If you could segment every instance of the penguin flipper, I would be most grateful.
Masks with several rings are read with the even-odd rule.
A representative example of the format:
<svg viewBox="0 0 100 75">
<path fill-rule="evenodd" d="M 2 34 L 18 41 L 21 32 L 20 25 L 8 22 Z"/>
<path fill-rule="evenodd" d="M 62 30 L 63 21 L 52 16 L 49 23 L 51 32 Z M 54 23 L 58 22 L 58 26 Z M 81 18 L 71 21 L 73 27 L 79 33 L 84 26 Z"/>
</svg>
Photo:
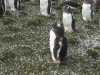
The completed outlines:
<svg viewBox="0 0 100 75">
<path fill-rule="evenodd" d="M 3 12 L 2 1 L 0 3 L 0 15 L 3 15 Z"/>
<path fill-rule="evenodd" d="M 90 10 L 91 8 L 91 18 L 93 21 L 93 16 L 94 12 L 93 11 L 93 7 L 91 6 Z"/>
<path fill-rule="evenodd" d="M 51 2 L 48 0 L 48 6 L 47 11 L 50 16 L 51 13 Z"/>
<path fill-rule="evenodd" d="M 72 17 L 72 28 L 75 33 L 75 19 L 76 18 Z"/>
<path fill-rule="evenodd" d="M 59 58 L 61 59 L 58 59 L 62 62 L 65 61 L 67 53 L 67 49 L 68 45 L 67 43 L 67 39 L 64 35 L 62 38 L 63 38 L 61 52 L 60 50 Z"/>
<path fill-rule="evenodd" d="M 59 38 L 56 37 L 54 45 L 54 47 L 53 51 L 55 59 L 58 60 L 58 59 L 57 55 L 59 54 L 57 54 L 60 47 L 59 42 Z"/>
<path fill-rule="evenodd" d="M 15 0 L 14 3 L 15 8 L 19 10 L 20 8 L 20 0 Z"/>
</svg>

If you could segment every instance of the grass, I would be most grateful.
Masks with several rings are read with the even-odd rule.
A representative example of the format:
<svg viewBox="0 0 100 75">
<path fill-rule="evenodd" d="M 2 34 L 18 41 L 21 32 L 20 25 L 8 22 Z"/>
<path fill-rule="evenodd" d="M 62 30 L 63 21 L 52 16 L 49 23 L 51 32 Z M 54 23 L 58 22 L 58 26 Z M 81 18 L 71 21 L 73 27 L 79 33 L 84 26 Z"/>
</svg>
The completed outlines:
<svg viewBox="0 0 100 75">
<path fill-rule="evenodd" d="M 53 18 L 50 18 L 46 19 L 40 15 L 39 8 L 39 0 L 37 0 L 31 1 L 33 0 L 22 3 L 22 6 L 26 7 L 24 9 L 19 11 L 13 12 L 9 10 L 9 6 L 7 12 L 8 16 L 0 18 L 0 74 L 3 75 L 48 75 L 91 75 L 96 74 L 94 75 L 99 75 L 100 71 L 100 37 L 100 30 L 98 22 L 98 20 L 100 13 L 95 11 L 95 20 L 91 22 L 84 22 L 81 17 L 81 11 L 75 10 L 74 9 L 73 14 L 75 11 L 76 25 L 76 32 L 71 34 L 66 34 L 68 41 L 68 54 L 67 63 L 63 65 L 54 65 L 50 62 L 52 62 L 51 55 L 49 48 L 49 32 L 51 29 L 51 25 L 50 27 L 49 23 L 59 19 L 62 25 L 62 12 L 57 10 L 53 9 L 53 12 L 57 15 Z M 82 1 L 78 0 L 79 3 L 82 3 L 80 2 Z"/>
</svg>

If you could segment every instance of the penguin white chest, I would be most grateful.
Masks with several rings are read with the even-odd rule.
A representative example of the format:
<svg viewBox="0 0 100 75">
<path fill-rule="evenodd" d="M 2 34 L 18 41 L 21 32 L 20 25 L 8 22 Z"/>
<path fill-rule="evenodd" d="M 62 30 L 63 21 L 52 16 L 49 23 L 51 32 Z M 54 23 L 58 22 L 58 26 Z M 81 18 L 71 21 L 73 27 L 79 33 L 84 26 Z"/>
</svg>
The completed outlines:
<svg viewBox="0 0 100 75">
<path fill-rule="evenodd" d="M 91 5 L 89 4 L 84 4 L 83 2 L 82 9 L 82 16 L 84 21 L 88 21 L 87 20 L 91 21 L 92 20 L 91 15 L 92 11 L 91 10 Z"/>
<path fill-rule="evenodd" d="M 53 51 L 54 47 L 54 42 L 56 38 L 56 35 L 55 34 L 51 29 L 50 34 L 50 49 L 53 61 L 54 60 L 56 60 L 54 57 Z"/>
<path fill-rule="evenodd" d="M 40 0 L 40 8 L 41 14 L 45 16 L 49 16 L 48 11 L 47 13 L 48 5 L 48 0 Z"/>
<path fill-rule="evenodd" d="M 11 10 L 15 11 L 16 10 L 14 4 L 14 0 L 8 0 L 9 4 L 11 8 Z"/>
<path fill-rule="evenodd" d="M 63 23 L 65 31 L 73 32 L 72 27 L 72 15 L 69 13 L 70 14 L 66 13 L 63 12 Z"/>
</svg>

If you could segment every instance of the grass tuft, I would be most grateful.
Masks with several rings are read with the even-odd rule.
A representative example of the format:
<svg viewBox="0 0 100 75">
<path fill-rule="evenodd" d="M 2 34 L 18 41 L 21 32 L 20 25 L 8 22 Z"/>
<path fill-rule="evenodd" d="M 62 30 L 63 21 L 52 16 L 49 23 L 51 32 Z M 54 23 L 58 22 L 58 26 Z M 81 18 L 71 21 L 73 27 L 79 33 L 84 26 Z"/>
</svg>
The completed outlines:
<svg viewBox="0 0 100 75">
<path fill-rule="evenodd" d="M 35 17 L 27 22 L 27 26 L 41 26 L 42 25 L 43 19 L 42 17 L 36 17 L 38 16 Z"/>
<path fill-rule="evenodd" d="M 87 52 L 88 56 L 93 57 L 91 58 L 96 59 L 99 55 L 99 53 L 95 51 L 94 51 L 91 49 L 87 50 Z"/>
<path fill-rule="evenodd" d="M 2 21 L 4 25 L 7 25 L 15 23 L 15 20 L 12 18 L 5 18 L 7 19 L 3 19 Z"/>
</svg>

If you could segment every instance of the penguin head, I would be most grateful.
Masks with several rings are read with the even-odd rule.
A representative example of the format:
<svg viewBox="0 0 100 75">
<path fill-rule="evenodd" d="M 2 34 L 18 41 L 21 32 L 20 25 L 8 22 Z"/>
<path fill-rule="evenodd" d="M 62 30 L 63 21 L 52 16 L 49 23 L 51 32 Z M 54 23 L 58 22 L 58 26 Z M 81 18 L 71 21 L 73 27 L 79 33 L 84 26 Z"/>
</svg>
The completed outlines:
<svg viewBox="0 0 100 75">
<path fill-rule="evenodd" d="M 58 22 L 60 21 L 55 21 L 57 22 L 51 23 L 52 28 L 61 27 L 60 23 Z"/>
<path fill-rule="evenodd" d="M 85 5 L 86 4 L 90 4 L 90 0 L 84 0 Z"/>
<path fill-rule="evenodd" d="M 64 34 L 64 30 L 63 26 L 60 25 L 59 21 L 57 21 L 51 24 L 52 25 L 52 29 L 56 35 L 57 36 L 62 37 Z"/>
<path fill-rule="evenodd" d="M 69 6 L 65 5 L 67 6 L 63 6 L 63 11 L 67 13 L 72 13 L 72 10 Z"/>
</svg>

